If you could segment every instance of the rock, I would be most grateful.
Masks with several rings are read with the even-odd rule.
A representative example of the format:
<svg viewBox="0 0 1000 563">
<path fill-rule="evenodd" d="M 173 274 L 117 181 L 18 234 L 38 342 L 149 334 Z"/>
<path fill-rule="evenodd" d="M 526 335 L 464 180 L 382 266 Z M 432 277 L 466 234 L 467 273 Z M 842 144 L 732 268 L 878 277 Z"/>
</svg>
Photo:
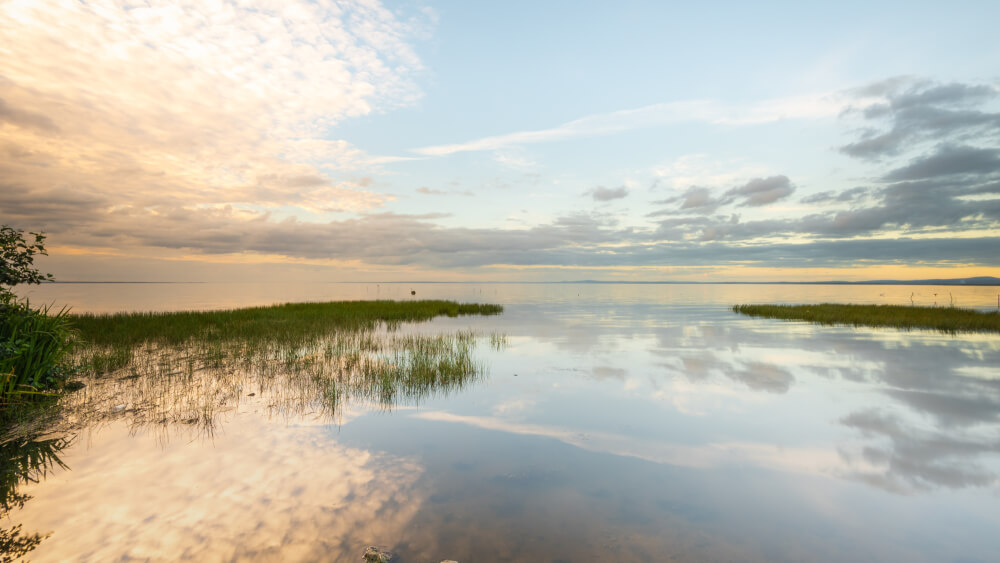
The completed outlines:
<svg viewBox="0 0 1000 563">
<path fill-rule="evenodd" d="M 388 552 L 382 552 L 374 546 L 367 547 L 363 556 L 363 560 L 368 563 L 387 563 L 392 559 L 392 554 Z"/>
</svg>

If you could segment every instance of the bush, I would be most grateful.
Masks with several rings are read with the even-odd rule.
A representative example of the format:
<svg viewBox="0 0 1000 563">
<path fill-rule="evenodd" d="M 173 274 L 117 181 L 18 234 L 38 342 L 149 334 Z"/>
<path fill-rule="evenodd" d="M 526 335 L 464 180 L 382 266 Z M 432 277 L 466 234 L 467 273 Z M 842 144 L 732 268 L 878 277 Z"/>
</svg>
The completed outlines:
<svg viewBox="0 0 1000 563">
<path fill-rule="evenodd" d="M 13 398 L 43 394 L 43 390 L 52 389 L 67 376 L 63 362 L 74 340 L 66 308 L 50 316 L 48 307 L 33 309 L 27 300 L 19 301 L 11 290 L 17 284 L 37 284 L 51 279 L 51 274 L 43 274 L 33 267 L 34 256 L 47 254 L 44 244 L 45 234 L 31 232 L 34 242 L 25 241 L 23 231 L 4 225 L 0 228 L 0 407 L 8 404 Z"/>
<path fill-rule="evenodd" d="M 42 233 L 28 232 L 34 239 L 33 244 L 26 241 L 22 230 L 3 225 L 0 229 L 0 294 L 9 294 L 13 292 L 7 288 L 20 284 L 38 284 L 52 279 L 51 274 L 43 274 L 33 267 L 33 263 L 35 255 L 47 255 L 44 243 L 46 236 Z"/>
</svg>

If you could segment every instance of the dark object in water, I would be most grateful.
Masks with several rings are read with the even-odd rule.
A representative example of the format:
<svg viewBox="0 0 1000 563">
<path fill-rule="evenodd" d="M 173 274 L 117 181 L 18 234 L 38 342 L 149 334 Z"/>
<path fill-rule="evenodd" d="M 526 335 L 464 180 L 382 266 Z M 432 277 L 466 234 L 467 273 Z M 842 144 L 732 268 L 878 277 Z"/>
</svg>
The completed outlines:
<svg viewBox="0 0 1000 563">
<path fill-rule="evenodd" d="M 87 385 L 80 381 L 69 381 L 64 386 L 64 390 L 71 392 L 79 390 L 85 388 Z"/>
<path fill-rule="evenodd" d="M 390 561 L 392 557 L 392 554 L 388 552 L 381 552 L 376 546 L 370 546 L 364 551 L 363 560 L 368 563 L 386 563 Z"/>
<path fill-rule="evenodd" d="M 416 294 L 415 290 L 411 290 L 411 295 L 415 295 Z"/>
</svg>

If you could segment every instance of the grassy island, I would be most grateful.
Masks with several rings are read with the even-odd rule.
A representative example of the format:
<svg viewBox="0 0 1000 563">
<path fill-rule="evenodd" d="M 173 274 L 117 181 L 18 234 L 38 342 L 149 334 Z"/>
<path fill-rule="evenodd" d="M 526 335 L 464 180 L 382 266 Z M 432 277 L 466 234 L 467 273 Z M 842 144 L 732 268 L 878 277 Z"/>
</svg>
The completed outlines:
<svg viewBox="0 0 1000 563">
<path fill-rule="evenodd" d="M 903 329 L 932 329 L 950 333 L 963 332 L 1000 332 L 1000 312 L 986 312 L 950 307 L 923 307 L 888 305 L 824 304 L 810 305 L 771 305 L 761 304 L 735 305 L 731 308 L 734 312 L 750 316 L 789 320 L 801 320 L 830 325 L 843 325 L 898 328 Z"/>
</svg>

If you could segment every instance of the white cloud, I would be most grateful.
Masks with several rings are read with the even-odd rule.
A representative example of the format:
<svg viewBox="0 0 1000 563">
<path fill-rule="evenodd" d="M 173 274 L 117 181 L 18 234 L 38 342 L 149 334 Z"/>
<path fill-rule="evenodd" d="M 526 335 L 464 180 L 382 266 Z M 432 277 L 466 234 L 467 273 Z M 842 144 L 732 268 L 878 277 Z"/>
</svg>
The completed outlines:
<svg viewBox="0 0 1000 563">
<path fill-rule="evenodd" d="M 700 154 L 682 155 L 669 163 L 654 167 L 652 172 L 659 185 L 665 185 L 672 188 L 682 190 L 691 186 L 710 187 L 721 187 L 733 185 L 752 177 L 765 176 L 773 172 L 767 167 L 740 161 L 728 160 L 724 161 L 712 160 L 706 155 Z"/>
<path fill-rule="evenodd" d="M 0 7 L 4 38 L 0 45 L 0 101 L 21 123 L 2 125 L 4 138 L 24 157 L 9 160 L 2 170 L 5 181 L 26 192 L 65 187 L 94 197 L 111 196 L 142 207 L 170 202 L 189 204 L 259 203 L 324 208 L 368 209 L 382 204 L 385 198 L 326 176 L 332 170 L 354 170 L 394 159 L 367 155 L 344 141 L 323 139 L 330 126 L 348 118 L 413 102 L 420 94 L 411 77 L 422 65 L 408 41 L 414 23 L 400 21 L 375 1 L 258 3 L 155 0 L 151 2 L 5 2 Z M 281 180 L 308 176 L 326 180 L 294 185 Z"/>
<path fill-rule="evenodd" d="M 636 129 L 661 126 L 673 123 L 696 121 L 727 125 L 751 125 L 787 119 L 810 119 L 836 116 L 847 106 L 834 95 L 824 94 L 766 100 L 743 106 L 727 105 L 711 101 L 697 100 L 663 103 L 637 108 L 587 116 L 547 129 L 516 132 L 482 138 L 462 143 L 422 147 L 413 149 L 414 153 L 430 156 L 443 156 L 460 152 L 494 150 L 512 146 L 610 134 Z"/>
</svg>

